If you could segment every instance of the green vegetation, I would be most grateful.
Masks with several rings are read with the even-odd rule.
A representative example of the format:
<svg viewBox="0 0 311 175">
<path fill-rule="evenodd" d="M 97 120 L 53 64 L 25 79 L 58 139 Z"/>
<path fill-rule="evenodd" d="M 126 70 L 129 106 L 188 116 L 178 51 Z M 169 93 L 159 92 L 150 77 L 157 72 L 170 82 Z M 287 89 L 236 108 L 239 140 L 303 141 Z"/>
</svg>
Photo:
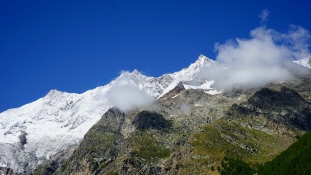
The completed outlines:
<svg viewBox="0 0 311 175">
<path fill-rule="evenodd" d="M 261 163 L 271 160 L 271 158 L 278 154 L 282 151 L 286 149 L 286 144 L 285 146 L 281 139 L 268 134 L 265 132 L 244 127 L 239 124 L 233 122 L 227 123 L 221 120 L 218 120 L 212 124 L 208 124 L 201 129 L 205 132 L 198 133 L 194 135 L 193 139 L 190 141 L 194 147 L 194 153 L 197 155 L 208 155 L 210 158 L 220 162 L 223 158 L 225 156 L 233 157 L 238 158 L 249 163 L 253 166 L 256 166 Z"/>
<path fill-rule="evenodd" d="M 38 167 L 34 170 L 33 174 L 36 175 L 40 175 L 44 173 L 45 171 L 45 167 Z"/>
<path fill-rule="evenodd" d="M 221 167 L 217 167 L 217 168 L 221 175 L 251 175 L 255 174 L 255 170 L 251 168 L 248 164 L 238 159 L 224 157 L 224 158 L 221 163 Z"/>
<path fill-rule="evenodd" d="M 292 142 L 296 138 L 289 138 L 285 143 L 283 138 L 276 135 L 272 135 L 260 130 L 255 130 L 248 127 L 245 127 L 240 124 L 239 120 L 228 122 L 222 119 L 219 120 L 201 127 L 199 131 L 190 139 L 192 153 L 191 154 L 191 159 L 187 159 L 183 161 L 179 161 L 184 166 L 177 166 L 179 174 L 190 174 L 187 172 L 191 172 L 194 174 L 217 174 L 218 170 L 215 170 L 217 166 L 221 166 L 221 162 L 225 156 L 235 158 L 247 163 L 251 167 L 255 169 L 262 164 L 273 159 L 274 157 L 287 148 L 288 142 Z M 249 120 L 250 118 L 246 116 L 240 120 Z"/>
<path fill-rule="evenodd" d="M 258 175 L 269 175 L 271 174 L 276 175 L 293 174 L 305 175 L 310 174 L 311 170 L 311 132 L 309 132 L 301 137 L 297 142 L 293 144 L 286 150 L 276 157 L 271 161 L 267 162 L 263 166 L 258 169 Z"/>
<path fill-rule="evenodd" d="M 130 139 L 130 143 L 131 141 L 133 145 L 134 143 L 134 148 L 135 148 L 133 152 L 136 157 L 139 157 L 144 159 L 148 161 L 156 160 L 170 156 L 170 149 L 165 147 L 165 146 L 160 145 L 155 139 L 148 134 L 149 133 L 137 131 L 137 134 L 134 134 Z"/>
</svg>

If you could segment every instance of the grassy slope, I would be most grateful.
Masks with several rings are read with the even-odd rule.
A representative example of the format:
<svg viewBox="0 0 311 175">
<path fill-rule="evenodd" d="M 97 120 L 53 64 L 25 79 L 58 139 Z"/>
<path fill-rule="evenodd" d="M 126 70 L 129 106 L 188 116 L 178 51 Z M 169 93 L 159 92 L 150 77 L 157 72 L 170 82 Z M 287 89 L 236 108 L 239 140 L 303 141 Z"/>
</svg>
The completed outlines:
<svg viewBox="0 0 311 175">
<path fill-rule="evenodd" d="M 211 124 L 205 125 L 200 132 L 194 135 L 190 142 L 192 145 L 192 154 L 190 158 L 181 160 L 179 163 L 181 168 L 179 168 L 179 174 L 188 174 L 191 172 L 194 174 L 218 174 L 216 167 L 220 165 L 220 163 L 224 156 L 238 158 L 250 164 L 253 168 L 257 168 L 261 164 L 272 159 L 274 157 L 287 148 L 288 144 L 283 138 L 276 135 L 271 135 L 262 131 L 250 129 L 233 122 L 228 123 L 222 120 L 219 120 Z"/>
</svg>

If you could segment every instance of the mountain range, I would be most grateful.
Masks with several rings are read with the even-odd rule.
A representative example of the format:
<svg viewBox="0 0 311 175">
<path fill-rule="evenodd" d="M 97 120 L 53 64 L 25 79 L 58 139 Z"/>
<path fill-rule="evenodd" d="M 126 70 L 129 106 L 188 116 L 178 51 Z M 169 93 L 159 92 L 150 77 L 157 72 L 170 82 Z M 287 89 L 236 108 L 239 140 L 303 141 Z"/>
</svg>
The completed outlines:
<svg viewBox="0 0 311 175">
<path fill-rule="evenodd" d="M 173 128 L 175 134 L 165 134 L 171 137 L 176 135 L 177 131 L 187 133 L 179 137 L 186 137 L 177 141 L 183 142 L 184 149 L 190 149 L 185 144 L 188 138 L 193 145 L 199 144 L 195 138 L 200 137 L 211 137 L 209 136 L 198 136 L 197 130 L 213 130 L 216 128 L 199 128 L 204 124 L 215 122 L 214 127 L 221 127 L 216 133 L 222 131 L 224 127 L 233 128 L 235 124 L 222 122 L 233 120 L 240 125 L 255 129 L 258 138 L 266 134 L 257 133 L 258 127 L 267 133 L 277 133 L 276 127 L 293 131 L 290 135 L 298 135 L 302 132 L 310 130 L 308 122 L 309 113 L 303 113 L 307 117 L 295 122 L 286 121 L 282 123 L 283 118 L 267 115 L 271 112 L 284 115 L 290 110 L 289 119 L 294 115 L 290 106 L 287 111 L 278 111 L 280 105 L 284 108 L 284 104 L 277 104 L 274 109 L 260 105 L 262 101 L 266 102 L 272 99 L 264 99 L 265 94 L 275 95 L 276 99 L 283 98 L 282 94 L 290 94 L 305 106 L 302 111 L 310 108 L 309 104 L 304 100 L 310 100 L 307 91 L 308 86 L 298 87 L 304 79 L 299 79 L 300 83 L 289 83 L 287 87 L 294 88 L 299 94 L 287 89 L 272 86 L 275 90 L 245 89 L 227 92 L 222 89 L 213 88 L 214 79 L 207 79 L 197 76 L 203 68 L 206 69 L 220 63 L 218 63 L 200 54 L 197 61 L 181 71 L 170 74 L 165 74 L 160 77 L 148 77 L 135 70 L 131 72 L 124 72 L 118 77 L 107 85 L 98 87 L 80 94 L 63 92 L 56 90 L 52 90 L 45 96 L 33 102 L 18 108 L 6 110 L 0 114 L 0 166 L 9 168 L 18 173 L 25 174 L 32 172 L 36 166 L 53 158 L 57 154 L 67 150 L 75 150 L 79 144 L 79 148 L 89 148 L 88 143 L 93 140 L 92 130 L 98 126 L 112 129 L 102 134 L 106 135 L 116 127 L 121 127 L 122 132 L 118 130 L 117 135 L 115 142 L 121 142 L 125 144 L 115 144 L 118 153 L 129 151 L 119 146 L 128 145 L 129 148 L 136 148 L 137 140 L 142 139 L 152 145 L 159 145 L 155 148 L 164 158 L 174 150 L 178 149 L 175 144 L 170 145 L 156 135 L 154 140 L 147 139 L 150 132 L 154 134 L 162 133 L 163 129 Z M 106 162 L 101 169 L 95 168 L 94 173 L 106 173 L 115 168 L 120 168 L 117 164 L 105 169 L 107 165 L 120 157 L 117 156 L 99 161 Z M 251 116 L 258 115 L 269 116 L 261 120 L 270 121 L 279 121 L 278 126 L 268 122 L 272 126 L 262 127 L 264 122 L 260 120 L 254 121 Z M 311 69 L 311 57 L 293 62 Z M 243 144 L 239 139 L 233 139 L 235 135 L 230 135 L 224 139 L 236 145 Z M 296 139 L 289 137 L 287 142 L 279 145 L 278 150 L 283 150 Z M 155 124 L 142 117 L 146 115 L 153 116 L 155 120 L 164 121 Z M 258 148 L 253 145 L 244 145 L 245 149 L 258 153 Z M 177 115 L 182 117 L 177 124 L 165 117 L 173 118 Z M 134 151 L 131 153 L 140 154 L 142 159 L 150 159 L 144 153 Z M 132 159 L 125 159 L 129 162 L 122 167 L 132 166 Z M 116 97 L 115 94 L 119 94 L 125 89 L 129 91 Z M 251 121 L 251 125 L 245 123 L 245 117 Z M 111 116 L 118 118 L 115 124 Z M 64 171 L 69 174 L 69 169 L 65 166 Z M 71 157 L 72 162 L 77 162 L 76 158 Z M 165 169 L 154 171 L 164 173 Z M 150 167 L 144 171 L 151 173 Z M 138 165 L 135 169 L 144 169 Z M 142 97 L 137 103 L 137 96 Z M 170 159 L 177 166 L 176 160 Z M 124 103 L 118 104 L 120 98 Z M 246 116 L 241 119 L 235 116 Z M 213 108 L 205 107 L 209 105 L 213 105 Z M 125 141 L 129 137 L 133 141 Z M 132 120 L 127 121 L 126 116 Z M 71 154 L 78 156 L 76 152 Z M 122 109 L 112 108 L 114 106 Z M 81 162 L 77 164 L 86 165 Z M 134 169 L 132 173 L 138 172 Z M 301 116 L 298 110 L 297 115 Z M 301 124 L 307 121 L 306 125 Z M 71 166 L 74 170 L 80 171 Z M 299 100 L 299 95 L 303 98 Z M 135 111 L 140 108 L 140 112 Z M 99 133 L 102 131 L 94 130 Z M 62 174 L 59 169 L 58 173 Z"/>
</svg>

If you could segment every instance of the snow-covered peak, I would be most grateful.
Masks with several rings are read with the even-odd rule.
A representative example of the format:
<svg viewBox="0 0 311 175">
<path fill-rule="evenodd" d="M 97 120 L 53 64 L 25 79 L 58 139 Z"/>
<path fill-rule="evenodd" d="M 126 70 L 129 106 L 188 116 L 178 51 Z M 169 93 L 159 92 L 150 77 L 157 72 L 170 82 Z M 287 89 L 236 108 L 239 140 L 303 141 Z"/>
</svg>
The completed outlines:
<svg viewBox="0 0 311 175">
<path fill-rule="evenodd" d="M 207 64 L 214 62 L 214 61 L 201 54 L 195 62 L 191 64 L 190 65 L 187 69 L 190 71 L 190 70 L 194 71 L 198 71 L 199 69 Z"/>
<path fill-rule="evenodd" d="M 56 90 L 58 89 L 53 89 L 51 90 L 47 93 L 47 96 L 50 96 L 54 94 L 59 94 L 63 92 Z"/>
<path fill-rule="evenodd" d="M 208 62 L 216 62 L 211 59 L 207 57 L 202 54 L 200 54 L 200 55 L 195 63 L 202 65 L 206 64 Z"/>
<path fill-rule="evenodd" d="M 159 97 L 161 97 L 171 90 L 180 82 L 184 82 L 193 80 L 203 67 L 208 67 L 216 63 L 216 62 L 201 54 L 195 62 L 191 64 L 190 65 L 188 68 L 185 68 L 178 72 L 172 73 L 174 74 L 166 74 L 159 78 L 167 81 L 160 81 L 165 83 L 162 83 L 168 85 L 163 87 L 165 87 L 163 91 Z"/>
<path fill-rule="evenodd" d="M 131 72 L 127 71 L 123 71 L 119 77 L 117 78 L 126 77 L 131 78 L 136 77 L 147 78 L 147 76 L 146 76 L 141 73 L 136 69 L 135 69 Z"/>
<path fill-rule="evenodd" d="M 134 69 L 134 71 L 130 74 L 138 75 L 139 76 L 143 75 L 136 69 Z"/>
<path fill-rule="evenodd" d="M 305 67 L 310 68 L 311 70 L 311 56 L 298 60 L 294 61 L 293 62 Z"/>
<path fill-rule="evenodd" d="M 195 62 L 191 64 L 188 68 L 185 68 L 178 72 L 176 72 L 172 74 L 175 80 L 180 81 L 189 81 L 194 78 L 196 73 L 198 73 L 203 66 L 205 66 L 207 67 L 216 62 L 208 58 L 201 54 Z"/>
<path fill-rule="evenodd" d="M 197 72 L 204 66 L 206 66 L 210 64 L 216 62 L 212 60 L 205 56 L 201 54 L 196 61 L 197 62 L 192 63 L 187 69 L 188 72 Z"/>
<path fill-rule="evenodd" d="M 44 95 L 44 99 L 51 99 L 60 98 L 65 95 L 65 96 L 69 94 L 70 94 L 70 93 L 64 92 L 54 89 L 52 90 L 50 90 L 46 95 L 45 97 Z M 72 94 L 76 94 L 74 93 L 72 93 Z"/>
<path fill-rule="evenodd" d="M 153 77 L 148 77 L 142 74 L 137 70 L 136 69 L 132 72 L 127 72 L 129 71 L 122 72 L 122 74 L 114 80 L 112 86 L 138 86 L 141 90 L 143 85 L 143 83 L 147 81 Z"/>
</svg>

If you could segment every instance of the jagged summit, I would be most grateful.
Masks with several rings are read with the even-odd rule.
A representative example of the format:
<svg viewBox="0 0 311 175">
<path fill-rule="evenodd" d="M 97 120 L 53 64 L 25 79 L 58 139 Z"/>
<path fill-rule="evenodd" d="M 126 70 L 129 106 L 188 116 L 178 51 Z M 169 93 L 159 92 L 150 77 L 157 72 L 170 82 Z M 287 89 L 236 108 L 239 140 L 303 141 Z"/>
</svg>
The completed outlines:
<svg viewBox="0 0 311 175">
<path fill-rule="evenodd" d="M 46 94 L 53 94 L 55 93 L 62 92 L 56 89 L 53 89 L 51 90 Z"/>
<path fill-rule="evenodd" d="M 136 69 L 135 68 L 132 72 L 128 71 L 122 71 L 122 72 L 118 78 L 126 76 L 129 77 L 148 77 L 144 75 Z"/>
<path fill-rule="evenodd" d="M 199 71 L 200 68 L 204 66 L 208 65 L 215 62 L 215 61 L 212 60 L 205 56 L 201 54 L 195 62 L 191 64 L 188 68 L 188 70 Z"/>
<path fill-rule="evenodd" d="M 45 96 L 46 97 L 54 96 L 59 94 L 64 93 L 56 89 L 53 89 L 49 91 Z"/>
<path fill-rule="evenodd" d="M 137 69 L 133 69 L 135 70 L 131 73 L 137 75 L 142 75 Z"/>
<path fill-rule="evenodd" d="M 216 62 L 202 54 L 200 54 L 196 62 L 197 64 L 197 62 L 202 65 L 207 62 Z"/>
<path fill-rule="evenodd" d="M 175 77 L 180 79 L 181 82 L 183 79 L 187 81 L 193 78 L 196 73 L 200 71 L 200 70 L 203 66 L 207 66 L 207 67 L 214 63 L 215 61 L 212 60 L 201 54 L 198 58 L 194 63 L 190 64 L 191 65 L 187 68 L 182 69 L 180 72 L 176 72 L 174 73 Z"/>
</svg>

